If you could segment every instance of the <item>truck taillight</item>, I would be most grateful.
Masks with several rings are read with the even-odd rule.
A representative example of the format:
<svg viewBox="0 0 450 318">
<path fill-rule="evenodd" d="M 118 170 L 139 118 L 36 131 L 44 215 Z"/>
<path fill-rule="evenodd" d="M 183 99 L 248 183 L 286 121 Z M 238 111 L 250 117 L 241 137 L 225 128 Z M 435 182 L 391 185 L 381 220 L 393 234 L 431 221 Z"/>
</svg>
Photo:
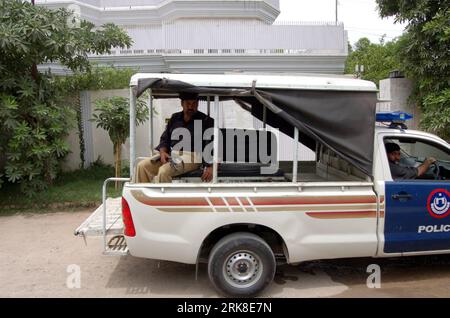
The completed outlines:
<svg viewBox="0 0 450 318">
<path fill-rule="evenodd" d="M 127 236 L 132 237 L 136 236 L 136 233 L 131 213 L 128 202 L 126 201 L 124 197 L 122 197 L 122 212 L 123 222 L 125 226 L 124 235 Z"/>
</svg>

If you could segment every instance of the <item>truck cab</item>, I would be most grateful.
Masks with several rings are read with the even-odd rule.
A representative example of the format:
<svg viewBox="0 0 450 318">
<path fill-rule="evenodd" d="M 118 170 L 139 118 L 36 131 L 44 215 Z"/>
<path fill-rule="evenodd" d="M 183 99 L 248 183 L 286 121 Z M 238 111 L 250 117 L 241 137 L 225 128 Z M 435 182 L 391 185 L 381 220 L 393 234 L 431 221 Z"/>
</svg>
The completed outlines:
<svg viewBox="0 0 450 318">
<path fill-rule="evenodd" d="M 391 256 L 414 255 L 420 253 L 437 253 L 450 250 L 450 219 L 446 216 L 450 215 L 450 179 L 450 151 L 448 143 L 434 135 L 416 130 L 384 128 L 377 127 L 376 131 L 375 148 L 379 150 L 375 152 L 375 189 L 380 193 L 384 193 L 385 201 L 385 209 L 384 222 L 380 222 L 379 235 L 379 251 L 378 256 Z M 422 176 L 412 179 L 403 180 L 394 178 L 391 173 L 385 148 L 382 146 L 387 142 L 395 142 L 401 147 L 401 165 L 418 167 L 428 157 L 433 157 L 437 160 Z"/>
</svg>

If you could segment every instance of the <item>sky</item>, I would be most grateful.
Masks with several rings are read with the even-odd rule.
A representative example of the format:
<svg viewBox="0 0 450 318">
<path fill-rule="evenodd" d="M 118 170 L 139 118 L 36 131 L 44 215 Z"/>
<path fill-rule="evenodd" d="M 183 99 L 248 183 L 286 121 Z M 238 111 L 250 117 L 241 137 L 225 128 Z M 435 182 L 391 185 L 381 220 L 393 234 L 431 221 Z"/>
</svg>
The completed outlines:
<svg viewBox="0 0 450 318">
<path fill-rule="evenodd" d="M 378 43 L 382 35 L 386 34 L 385 41 L 389 41 L 401 35 L 406 25 L 404 24 L 394 24 L 394 18 L 380 18 L 376 8 L 377 6 L 375 0 L 338 0 L 338 21 L 344 23 L 344 27 L 348 32 L 349 41 L 352 45 L 359 39 L 366 36 L 371 42 Z M 316 21 L 335 22 L 335 0 L 279 0 L 281 12 L 276 21 Z"/>
</svg>

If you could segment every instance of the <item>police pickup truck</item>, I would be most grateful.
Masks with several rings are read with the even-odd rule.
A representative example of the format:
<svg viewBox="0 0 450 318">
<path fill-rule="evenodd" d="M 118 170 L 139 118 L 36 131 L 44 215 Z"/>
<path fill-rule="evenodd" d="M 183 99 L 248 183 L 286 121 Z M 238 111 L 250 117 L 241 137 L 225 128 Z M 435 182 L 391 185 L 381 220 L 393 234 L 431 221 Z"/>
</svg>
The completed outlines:
<svg viewBox="0 0 450 318">
<path fill-rule="evenodd" d="M 215 120 L 214 149 L 221 148 L 219 120 L 221 108 L 233 101 L 262 122 L 264 133 L 278 129 L 292 138 L 293 159 L 289 162 L 280 162 L 270 174 L 253 170 L 268 162 L 227 162 L 214 150 L 214 178 L 212 183 L 202 183 L 195 172 L 179 176 L 170 184 L 139 183 L 126 178 L 120 203 L 106 200 L 106 185 L 115 178 L 107 179 L 104 186 L 104 204 L 75 231 L 77 235 L 102 234 L 104 239 L 105 254 L 116 254 L 193 264 L 207 263 L 209 277 L 213 286 L 222 294 L 230 296 L 255 296 L 273 281 L 277 263 L 295 264 L 310 260 L 361 257 L 394 257 L 446 253 L 450 253 L 450 144 L 435 135 L 405 128 L 403 113 L 381 114 L 376 125 L 376 87 L 373 83 L 354 79 L 292 76 L 159 74 L 137 74 L 131 79 L 130 100 L 130 175 L 133 175 L 136 162 L 134 113 L 136 98 L 147 89 L 154 98 L 176 98 L 181 91 L 196 92 L 207 105 L 208 116 L 212 105 Z M 393 179 L 385 147 L 387 142 L 398 144 L 401 152 L 400 165 L 418 166 L 429 156 L 437 159 L 421 177 L 405 180 Z M 297 149 L 299 141 L 315 152 L 315 161 L 299 161 Z M 258 150 L 265 139 L 261 135 L 256 141 Z M 155 101 L 150 98 L 150 108 Z M 112 209 L 115 202 L 118 209 Z"/>
</svg>

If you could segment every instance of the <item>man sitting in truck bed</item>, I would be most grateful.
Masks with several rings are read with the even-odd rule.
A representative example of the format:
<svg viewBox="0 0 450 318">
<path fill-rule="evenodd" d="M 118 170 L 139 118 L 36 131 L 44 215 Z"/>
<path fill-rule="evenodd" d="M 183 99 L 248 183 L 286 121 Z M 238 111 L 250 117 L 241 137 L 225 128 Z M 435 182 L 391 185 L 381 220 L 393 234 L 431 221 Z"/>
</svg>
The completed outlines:
<svg viewBox="0 0 450 318">
<path fill-rule="evenodd" d="M 202 165 L 204 166 L 202 177 L 202 181 L 208 182 L 212 180 L 212 165 L 204 161 L 202 153 L 205 146 L 203 139 L 203 135 L 206 129 L 214 127 L 214 120 L 210 117 L 198 110 L 198 95 L 190 93 L 180 93 L 181 104 L 184 111 L 174 113 L 169 120 L 165 130 L 161 136 L 160 143 L 156 148 L 159 152 L 159 158 L 149 158 L 139 162 L 136 169 L 135 182 L 144 183 L 152 182 L 157 183 L 168 183 L 172 182 L 172 177 L 197 169 Z M 187 145 L 186 140 L 172 139 L 174 130 L 184 127 L 186 134 L 189 132 L 190 140 L 187 141 L 188 146 L 180 151 L 173 149 L 177 144 L 184 141 L 183 145 Z M 196 142 L 203 146 L 197 153 L 194 148 L 194 139 L 201 139 Z M 201 124 L 201 137 L 194 127 L 194 123 Z"/>
<path fill-rule="evenodd" d="M 385 146 L 387 155 L 392 176 L 394 180 L 410 179 L 414 179 L 425 174 L 431 164 L 432 164 L 437 160 L 431 157 L 426 159 L 423 164 L 417 167 L 412 167 L 400 165 L 399 160 L 400 162 L 401 156 L 400 147 L 397 143 L 389 142 L 385 144 Z"/>
</svg>

